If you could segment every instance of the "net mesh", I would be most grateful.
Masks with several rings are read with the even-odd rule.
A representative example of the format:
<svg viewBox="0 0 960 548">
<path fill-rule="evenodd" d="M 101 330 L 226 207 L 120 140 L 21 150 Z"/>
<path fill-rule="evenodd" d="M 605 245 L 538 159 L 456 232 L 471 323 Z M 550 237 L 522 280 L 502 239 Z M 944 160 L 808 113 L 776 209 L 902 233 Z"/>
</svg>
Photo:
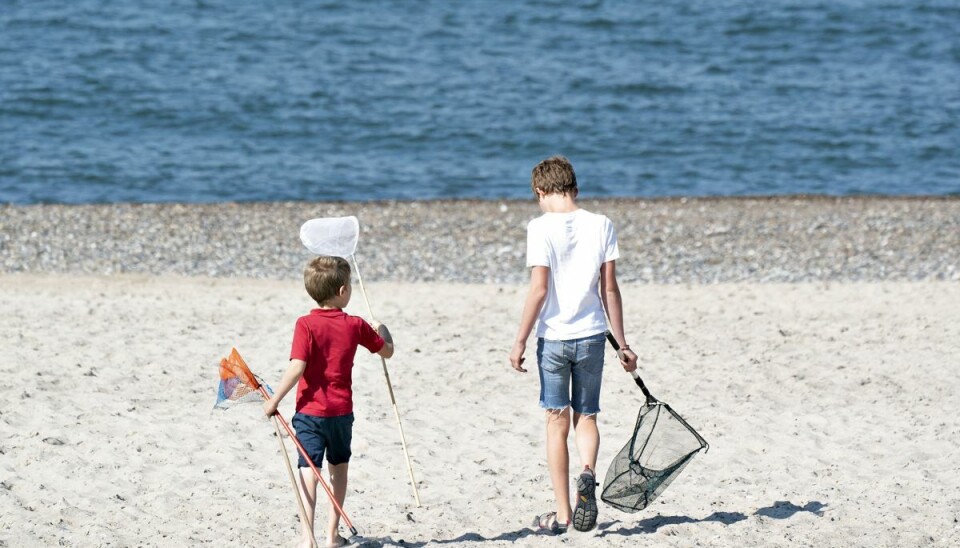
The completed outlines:
<svg viewBox="0 0 960 548">
<path fill-rule="evenodd" d="M 228 410 L 236 404 L 265 401 L 262 395 L 257 388 L 262 385 L 268 394 L 272 395 L 274 391 L 267 385 L 259 381 L 249 369 L 236 349 L 232 349 L 231 354 L 226 358 L 221 359 L 219 370 L 220 379 L 217 398 L 214 409 Z"/>
<path fill-rule="evenodd" d="M 601 497 L 604 502 L 620 510 L 631 513 L 642 510 L 657 498 L 683 470 L 697 452 L 707 447 L 704 439 L 665 403 L 649 400 L 639 412 L 633 436 L 613 460 L 606 475 Z"/>
<path fill-rule="evenodd" d="M 354 254 L 357 246 L 359 235 L 359 220 L 353 216 L 343 217 L 317 218 L 307 221 L 301 226 L 300 237 L 304 246 L 314 254 L 347 258 Z"/>
</svg>

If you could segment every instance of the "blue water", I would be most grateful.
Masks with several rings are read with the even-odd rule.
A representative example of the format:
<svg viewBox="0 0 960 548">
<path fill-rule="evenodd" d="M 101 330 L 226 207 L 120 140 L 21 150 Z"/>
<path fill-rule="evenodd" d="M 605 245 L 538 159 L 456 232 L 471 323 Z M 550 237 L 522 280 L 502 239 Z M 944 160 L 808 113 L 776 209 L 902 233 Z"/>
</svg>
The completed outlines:
<svg viewBox="0 0 960 548">
<path fill-rule="evenodd" d="M 584 196 L 627 196 L 819 194 L 960 194 L 960 1 L 772 0 L 763 1 L 686 0 L 677 2 L 527 1 L 254 2 L 247 0 L 200 0 L 188 2 L 0 0 L 0 203 L 274 200 L 340 200 L 527 197 L 530 167 L 549 154 L 564 153 L 574 162 Z"/>
</svg>

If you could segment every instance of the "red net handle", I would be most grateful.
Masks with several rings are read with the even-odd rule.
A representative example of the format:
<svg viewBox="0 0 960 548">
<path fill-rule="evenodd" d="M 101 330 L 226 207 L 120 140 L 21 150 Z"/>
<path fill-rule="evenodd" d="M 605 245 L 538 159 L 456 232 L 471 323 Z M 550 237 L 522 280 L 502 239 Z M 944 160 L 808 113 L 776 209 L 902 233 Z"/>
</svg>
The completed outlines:
<svg viewBox="0 0 960 548">
<path fill-rule="evenodd" d="M 357 536 L 358 532 L 347 515 L 337 501 L 331 489 L 312 460 L 287 422 L 278 411 L 276 415 L 301 454 L 315 475 L 326 492 L 330 500 L 349 529 L 352 535 Z M 229 369 L 246 383 L 258 390 L 265 399 L 270 399 L 269 395 L 253 374 L 237 350 L 233 348 L 229 357 L 226 361 Z M 224 375 L 223 370 L 220 377 Z"/>
</svg>

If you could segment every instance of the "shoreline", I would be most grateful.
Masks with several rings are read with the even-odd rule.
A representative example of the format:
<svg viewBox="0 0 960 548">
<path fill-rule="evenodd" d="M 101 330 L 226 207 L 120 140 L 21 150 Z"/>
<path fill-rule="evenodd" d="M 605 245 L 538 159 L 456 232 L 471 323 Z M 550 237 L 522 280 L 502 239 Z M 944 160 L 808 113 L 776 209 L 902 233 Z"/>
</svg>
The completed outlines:
<svg viewBox="0 0 960 548">
<path fill-rule="evenodd" d="M 357 254 L 364 277 L 372 281 L 498 283 L 525 283 L 525 226 L 539 211 L 532 199 L 345 202 L 235 202 L 192 204 L 175 203 L 0 206 L 0 273 L 112 275 L 119 273 L 275 279 L 297 279 L 310 255 L 299 243 L 299 225 L 313 217 L 356 215 L 362 224 Z M 622 282 L 675 283 L 960 280 L 960 198 L 946 197 L 735 197 L 631 199 L 603 198 L 578 200 L 583 208 L 610 216 L 618 231 L 621 254 L 617 272 Z"/>
<path fill-rule="evenodd" d="M 108 202 L 87 202 L 83 203 L 49 202 L 26 203 L 0 202 L 0 208 L 61 207 L 151 206 L 206 206 L 229 205 L 251 206 L 262 205 L 386 205 L 417 204 L 496 203 L 519 204 L 525 203 L 534 199 L 510 197 L 492 198 L 461 197 L 457 198 L 343 200 L 236 200 L 189 202 L 180 201 Z M 946 201 L 960 201 L 960 194 L 876 194 L 870 193 L 850 195 L 842 195 L 799 193 L 800 194 L 738 195 L 627 196 L 593 196 L 585 194 L 578 197 L 578 201 L 599 202 L 637 202 L 654 203 L 677 202 L 685 203 L 691 201 L 700 202 L 791 201 Z"/>
</svg>

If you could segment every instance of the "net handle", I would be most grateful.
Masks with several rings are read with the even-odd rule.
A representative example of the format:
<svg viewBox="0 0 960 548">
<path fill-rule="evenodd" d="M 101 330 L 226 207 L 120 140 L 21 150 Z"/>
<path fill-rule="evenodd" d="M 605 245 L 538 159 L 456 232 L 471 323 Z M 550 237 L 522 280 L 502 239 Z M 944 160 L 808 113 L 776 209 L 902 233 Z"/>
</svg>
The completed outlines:
<svg viewBox="0 0 960 548">
<path fill-rule="evenodd" d="M 394 412 L 402 447 L 408 470 L 409 478 L 415 499 L 416 507 L 421 507 L 421 502 L 409 454 L 407 447 L 400 415 L 385 358 L 380 356 L 383 372 Z M 354 254 L 350 254 L 352 259 L 359 283 L 371 320 L 376 321 L 370 303 L 369 299 L 365 290 L 357 259 Z"/>
<path fill-rule="evenodd" d="M 637 370 L 635 370 L 630 372 L 635 382 L 642 391 L 646 399 L 647 404 L 657 403 L 658 401 L 649 391 L 645 385 Z M 606 331 L 605 334 L 607 339 L 616 352 L 619 358 L 623 361 L 624 357 L 619 345 L 610 331 Z"/>
<path fill-rule="evenodd" d="M 308 454 L 295 434 L 278 410 L 274 415 L 279 421 L 284 428 L 302 456 L 315 475 L 326 492 L 330 501 L 345 523 L 353 536 L 357 536 L 358 532 L 345 512 L 337 501 L 333 492 Z M 269 395 L 261 384 L 257 388 L 265 399 L 270 399 Z"/>
<path fill-rule="evenodd" d="M 280 425 L 284 428 L 295 445 L 327 494 L 329 499 L 353 536 L 358 536 L 358 532 L 350 519 L 337 501 L 333 492 L 312 460 L 296 435 L 282 415 L 277 411 L 274 416 L 279 420 Z M 251 386 L 259 392 L 265 400 L 269 400 L 270 396 L 258 379 L 249 369 L 246 363 L 234 347 L 231 352 L 231 357 L 240 368 L 248 375 Z"/>
</svg>

